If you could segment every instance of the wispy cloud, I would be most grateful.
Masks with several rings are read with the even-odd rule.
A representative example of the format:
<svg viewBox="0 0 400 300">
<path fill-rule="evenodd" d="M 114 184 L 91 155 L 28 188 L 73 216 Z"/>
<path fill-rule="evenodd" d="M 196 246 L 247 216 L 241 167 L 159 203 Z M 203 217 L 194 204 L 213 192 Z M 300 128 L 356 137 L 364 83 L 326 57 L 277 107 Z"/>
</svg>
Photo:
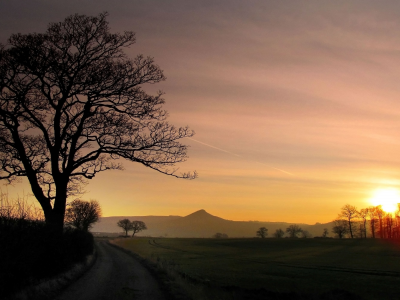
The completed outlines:
<svg viewBox="0 0 400 300">
<path fill-rule="evenodd" d="M 223 149 L 206 143 L 200 141 L 192 138 L 186 138 L 209 147 L 226 153 L 240 158 L 260 164 L 261 164 L 269 168 L 273 169 L 291 176 L 295 176 L 294 174 L 284 170 L 274 167 L 271 166 L 261 162 L 247 158 L 229 151 Z"/>
</svg>

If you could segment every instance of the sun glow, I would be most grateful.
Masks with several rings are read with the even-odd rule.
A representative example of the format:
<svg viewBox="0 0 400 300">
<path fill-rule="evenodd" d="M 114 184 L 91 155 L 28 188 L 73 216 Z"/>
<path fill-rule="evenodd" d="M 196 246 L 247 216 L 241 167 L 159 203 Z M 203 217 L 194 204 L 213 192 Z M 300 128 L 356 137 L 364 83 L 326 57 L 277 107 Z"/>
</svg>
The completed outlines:
<svg viewBox="0 0 400 300">
<path fill-rule="evenodd" d="M 395 212 L 398 208 L 398 203 L 400 203 L 400 197 L 399 190 L 394 188 L 382 188 L 374 191 L 372 198 L 370 200 L 371 203 L 375 206 L 381 205 L 383 210 L 386 212 L 390 213 Z"/>
</svg>

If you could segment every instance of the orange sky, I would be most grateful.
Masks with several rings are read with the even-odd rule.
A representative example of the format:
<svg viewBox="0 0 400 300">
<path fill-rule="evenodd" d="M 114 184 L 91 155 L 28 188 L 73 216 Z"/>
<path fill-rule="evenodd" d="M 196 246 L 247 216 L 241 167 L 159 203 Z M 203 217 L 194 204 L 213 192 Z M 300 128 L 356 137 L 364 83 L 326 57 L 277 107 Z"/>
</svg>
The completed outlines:
<svg viewBox="0 0 400 300">
<path fill-rule="evenodd" d="M 166 92 L 166 108 L 170 114 L 170 122 L 178 126 L 188 125 L 197 132 L 193 139 L 181 141 L 190 145 L 188 161 L 179 167 L 184 171 L 197 170 L 200 177 L 193 181 L 181 180 L 163 175 L 137 164 L 125 162 L 125 171 L 110 171 L 100 174 L 88 184 L 83 199 L 97 199 L 103 207 L 104 215 L 186 215 L 201 208 L 226 219 L 237 220 L 283 221 L 311 223 L 331 221 L 346 203 L 362 208 L 371 205 L 368 200 L 376 188 L 400 186 L 400 3 L 396 1 L 233 1 L 161 1 L 28 1 L 17 0 L 0 2 L 0 40 L 3 44 L 11 33 L 43 32 L 49 22 L 62 21 L 68 14 L 79 13 L 94 15 L 108 10 L 111 31 L 134 30 L 137 35 L 137 44 L 127 51 L 131 57 L 140 53 L 153 56 L 168 77 L 164 83 L 144 88 L 149 92 L 161 89 Z M 30 191 L 24 183 L 7 188 L 11 195 Z"/>
</svg>

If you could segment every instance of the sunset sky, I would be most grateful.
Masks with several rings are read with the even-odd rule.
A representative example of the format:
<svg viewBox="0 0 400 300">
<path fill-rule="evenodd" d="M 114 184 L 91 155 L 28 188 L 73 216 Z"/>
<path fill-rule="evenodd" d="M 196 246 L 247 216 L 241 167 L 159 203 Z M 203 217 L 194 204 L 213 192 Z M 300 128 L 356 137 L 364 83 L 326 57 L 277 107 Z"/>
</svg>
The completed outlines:
<svg viewBox="0 0 400 300">
<path fill-rule="evenodd" d="M 189 146 L 189 160 L 179 166 L 182 171 L 198 170 L 199 178 L 192 181 L 173 178 L 128 161 L 124 163 L 125 171 L 105 171 L 89 182 L 83 199 L 97 199 L 103 207 L 103 216 L 140 215 L 186 215 L 200 209 L 223 218 L 233 220 L 283 221 L 307 223 L 328 222 L 334 219 L 343 205 L 348 203 L 363 208 L 372 205 L 370 199 L 377 188 L 400 188 L 400 1 L 265 1 L 249 1 L 229 0 L 216 1 L 162 0 L 66 1 L 2 0 L 0 4 L 0 42 L 4 44 L 12 33 L 44 32 L 49 22 L 57 22 L 74 13 L 93 15 L 106 11 L 112 32 L 136 31 L 137 43 L 126 52 L 131 57 L 140 54 L 153 57 L 168 79 L 162 83 L 143 88 L 150 93 L 160 89 L 165 92 L 166 108 L 170 115 L 169 121 L 176 126 L 190 126 L 197 134 L 191 139 L 181 140 Z M 31 192 L 26 182 L 12 186 L 0 186 L 12 196 Z"/>
</svg>

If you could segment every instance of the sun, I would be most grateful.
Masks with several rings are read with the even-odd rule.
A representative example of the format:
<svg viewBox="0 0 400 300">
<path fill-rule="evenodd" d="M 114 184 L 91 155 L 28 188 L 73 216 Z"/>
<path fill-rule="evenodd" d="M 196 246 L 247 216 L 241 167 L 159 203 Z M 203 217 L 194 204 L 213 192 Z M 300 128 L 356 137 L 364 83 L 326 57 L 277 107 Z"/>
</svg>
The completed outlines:
<svg viewBox="0 0 400 300">
<path fill-rule="evenodd" d="M 400 194 L 398 189 L 394 188 L 380 188 L 375 190 L 371 199 L 370 200 L 371 203 L 375 206 L 381 205 L 383 210 L 388 213 L 392 213 L 398 210 L 398 203 L 400 203 Z"/>
</svg>

